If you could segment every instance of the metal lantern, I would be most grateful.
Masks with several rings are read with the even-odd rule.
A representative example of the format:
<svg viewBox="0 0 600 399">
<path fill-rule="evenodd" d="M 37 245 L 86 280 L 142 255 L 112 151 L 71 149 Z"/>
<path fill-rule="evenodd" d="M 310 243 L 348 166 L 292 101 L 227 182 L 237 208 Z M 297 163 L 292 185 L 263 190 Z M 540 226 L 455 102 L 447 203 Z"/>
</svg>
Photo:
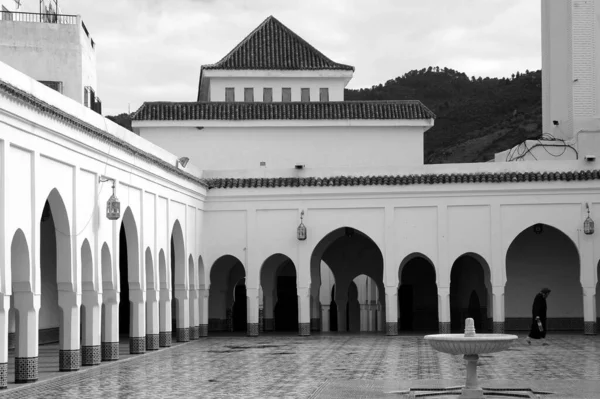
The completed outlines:
<svg viewBox="0 0 600 399">
<path fill-rule="evenodd" d="M 589 206 L 586 202 L 586 206 L 588 214 L 588 215 L 584 222 L 584 233 L 587 235 L 592 235 L 594 232 L 594 221 L 591 219 L 590 214 Z"/>
<path fill-rule="evenodd" d="M 112 184 L 113 193 L 110 197 L 107 202 L 106 213 L 106 217 L 110 220 L 118 220 L 120 217 L 120 203 L 118 199 L 115 194 L 115 190 L 114 179 L 113 181 L 113 186 Z"/>
<path fill-rule="evenodd" d="M 297 239 L 301 241 L 302 241 L 306 240 L 307 236 L 307 231 L 305 226 L 303 223 L 303 221 L 304 211 L 301 211 L 301 220 L 300 224 L 297 229 Z"/>
</svg>

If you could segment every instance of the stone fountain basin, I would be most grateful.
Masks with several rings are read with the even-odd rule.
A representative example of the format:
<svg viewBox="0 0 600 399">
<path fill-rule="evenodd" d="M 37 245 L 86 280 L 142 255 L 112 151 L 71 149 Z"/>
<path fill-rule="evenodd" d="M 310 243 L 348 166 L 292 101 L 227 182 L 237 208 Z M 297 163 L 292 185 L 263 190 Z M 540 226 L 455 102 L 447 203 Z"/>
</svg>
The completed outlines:
<svg viewBox="0 0 600 399">
<path fill-rule="evenodd" d="M 432 347 L 438 351 L 455 355 L 476 355 L 503 351 L 509 348 L 512 343 L 518 339 L 517 335 L 503 334 L 476 334 L 475 336 L 467 337 L 463 334 L 434 334 L 423 337 Z"/>
</svg>

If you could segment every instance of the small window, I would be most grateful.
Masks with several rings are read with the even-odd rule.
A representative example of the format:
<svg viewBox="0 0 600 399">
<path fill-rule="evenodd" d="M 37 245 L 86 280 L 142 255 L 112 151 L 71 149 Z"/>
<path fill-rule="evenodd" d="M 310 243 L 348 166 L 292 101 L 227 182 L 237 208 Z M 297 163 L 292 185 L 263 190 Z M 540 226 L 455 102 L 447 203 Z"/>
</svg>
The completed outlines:
<svg viewBox="0 0 600 399">
<path fill-rule="evenodd" d="M 245 88 L 244 91 L 244 101 L 247 102 L 254 102 L 254 92 L 253 88 Z"/>
<path fill-rule="evenodd" d="M 225 101 L 228 102 L 234 102 L 235 100 L 235 92 L 234 88 L 226 88 L 225 91 Z"/>
<path fill-rule="evenodd" d="M 323 102 L 328 102 L 329 100 L 329 93 L 328 88 L 320 88 L 320 101 Z"/>
<path fill-rule="evenodd" d="M 282 88 L 282 102 L 291 102 L 291 88 Z"/>
<path fill-rule="evenodd" d="M 263 102 L 272 102 L 272 88 L 264 88 L 263 91 Z"/>
<path fill-rule="evenodd" d="M 301 88 L 301 101 L 304 102 L 309 102 L 310 100 L 310 89 L 308 88 Z"/>
</svg>

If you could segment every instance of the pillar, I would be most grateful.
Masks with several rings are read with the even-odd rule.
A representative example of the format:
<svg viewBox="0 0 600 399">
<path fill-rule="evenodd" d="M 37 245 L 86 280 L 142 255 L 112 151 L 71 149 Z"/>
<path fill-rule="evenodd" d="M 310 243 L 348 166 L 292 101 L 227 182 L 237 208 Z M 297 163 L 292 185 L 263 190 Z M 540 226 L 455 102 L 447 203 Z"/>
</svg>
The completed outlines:
<svg viewBox="0 0 600 399">
<path fill-rule="evenodd" d="M 199 308 L 200 314 L 199 333 L 199 337 L 208 337 L 208 327 L 209 305 L 209 289 L 199 289 Z"/>
<path fill-rule="evenodd" d="M 398 286 L 385 286 L 386 300 L 386 335 L 390 336 L 394 336 L 398 335 Z"/>
<path fill-rule="evenodd" d="M 189 294 L 188 289 L 175 289 L 176 309 L 176 320 L 177 342 L 187 342 L 190 340 L 189 329 Z"/>
<path fill-rule="evenodd" d="M 130 297 L 130 333 L 129 340 L 130 354 L 141 354 L 146 352 L 146 304 L 146 292 L 139 289 L 130 289 L 129 295 Z"/>
<path fill-rule="evenodd" d="M 84 318 L 82 332 L 81 357 L 81 362 L 82 366 L 90 366 L 99 365 L 102 359 L 101 342 L 101 314 L 102 295 L 91 289 L 84 289 L 82 296 L 82 305 Z"/>
<path fill-rule="evenodd" d="M 298 302 L 298 311 L 299 323 L 298 330 L 300 336 L 310 336 L 310 288 L 308 287 L 297 288 Z"/>
<path fill-rule="evenodd" d="M 367 304 L 368 308 L 367 313 L 368 317 L 367 326 L 367 331 L 372 332 L 376 331 L 376 326 L 377 306 L 376 301 L 373 300 L 372 299 L 368 305 Z"/>
<path fill-rule="evenodd" d="M 251 337 L 255 337 L 259 335 L 259 288 L 250 288 L 246 287 L 247 299 L 247 336 Z"/>
<path fill-rule="evenodd" d="M 38 377 L 39 313 L 41 303 L 41 299 L 40 295 L 25 291 L 13 291 L 15 308 L 17 315 L 15 352 L 15 383 L 24 383 L 37 381 Z"/>
<path fill-rule="evenodd" d="M 368 321 L 369 315 L 369 305 L 366 303 L 361 303 L 359 304 L 360 312 L 360 327 L 359 331 L 364 332 L 369 331 L 369 319 Z"/>
<path fill-rule="evenodd" d="M 272 292 L 264 293 L 264 300 L 263 304 L 264 312 L 264 331 L 274 331 L 275 327 L 274 318 L 274 296 Z"/>
<path fill-rule="evenodd" d="M 160 292 L 159 307 L 159 347 L 170 347 L 172 343 L 172 322 L 171 293 L 168 288 L 162 288 Z"/>
<path fill-rule="evenodd" d="M 385 308 L 381 303 L 377 303 L 377 330 L 378 332 L 382 332 L 384 331 L 385 321 Z"/>
<path fill-rule="evenodd" d="M 198 297 L 199 295 L 198 290 L 194 289 L 190 289 L 189 294 L 189 298 L 190 322 L 189 320 L 190 326 L 190 340 L 197 340 L 199 337 L 199 301 Z"/>
<path fill-rule="evenodd" d="M 81 363 L 80 338 L 80 330 L 81 326 L 80 319 L 81 294 L 68 291 L 58 291 L 58 303 L 62 314 L 60 327 L 59 350 L 59 371 L 74 371 L 79 370 Z"/>
<path fill-rule="evenodd" d="M 584 334 L 589 335 L 596 335 L 596 320 L 597 315 L 595 293 L 596 295 L 596 287 L 583 287 L 583 302 L 584 324 Z"/>
<path fill-rule="evenodd" d="M 451 332 L 450 305 L 450 287 L 438 287 L 438 307 L 439 329 L 439 333 L 446 334 Z"/>
<path fill-rule="evenodd" d="M 337 328 L 338 332 L 346 332 L 347 330 L 347 317 L 346 312 L 347 300 L 345 299 L 336 299 L 337 309 Z"/>
<path fill-rule="evenodd" d="M 0 389 L 4 389 L 7 388 L 8 380 L 8 353 L 9 347 L 8 343 L 9 325 L 10 297 L 9 295 L 0 294 Z"/>
<path fill-rule="evenodd" d="M 310 327 L 311 331 L 319 331 L 320 327 L 320 320 L 321 318 L 320 313 L 320 309 L 319 292 L 318 287 L 316 291 L 311 292 L 310 301 L 311 310 Z"/>
<path fill-rule="evenodd" d="M 329 332 L 330 330 L 330 305 L 321 305 L 321 331 L 324 332 Z"/>
<path fill-rule="evenodd" d="M 493 333 L 504 333 L 505 327 L 505 307 L 504 296 L 505 286 L 492 286 L 492 303 Z"/>
<path fill-rule="evenodd" d="M 119 311 L 120 293 L 115 290 L 110 290 L 104 289 L 103 296 L 102 328 L 101 335 L 101 341 L 102 361 L 111 361 L 119 359 Z"/>
<path fill-rule="evenodd" d="M 151 351 L 158 350 L 160 346 L 159 343 L 160 339 L 159 338 L 159 292 L 153 288 L 146 291 L 146 350 Z"/>
</svg>

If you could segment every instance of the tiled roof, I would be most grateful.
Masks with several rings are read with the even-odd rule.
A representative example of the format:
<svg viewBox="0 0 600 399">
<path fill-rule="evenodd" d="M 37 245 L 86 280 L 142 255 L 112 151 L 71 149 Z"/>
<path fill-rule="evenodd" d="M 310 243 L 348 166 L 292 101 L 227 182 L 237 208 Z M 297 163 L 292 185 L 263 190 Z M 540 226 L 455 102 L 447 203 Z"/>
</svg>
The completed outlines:
<svg viewBox="0 0 600 399">
<path fill-rule="evenodd" d="M 184 171 L 152 154 L 148 153 L 125 141 L 80 119 L 65 112 L 59 108 L 47 103 L 32 95 L 0 79 L 0 92 L 5 94 L 34 108 L 37 112 L 54 118 L 72 128 L 79 130 L 88 135 L 117 147 L 126 152 L 144 160 L 166 171 L 174 174 L 205 187 L 206 185 L 204 180 Z"/>
<path fill-rule="evenodd" d="M 204 69 L 251 70 L 343 70 L 354 71 L 354 67 L 334 62 L 320 52 L 272 16 L 270 16 L 222 59 L 217 63 L 203 66 Z"/>
<path fill-rule="evenodd" d="M 532 182 L 600 180 L 600 170 L 584 170 L 580 171 L 558 172 L 514 172 L 435 174 L 409 175 L 363 176 L 310 177 L 252 178 L 219 178 L 205 179 L 209 189 L 246 188 L 279 188 L 302 187 L 336 187 L 359 186 L 393 186 L 416 185 L 481 183 L 509 183 Z"/>
<path fill-rule="evenodd" d="M 199 120 L 223 120 L 232 121 L 255 120 L 377 120 L 426 119 L 436 118 L 434 114 L 419 101 L 382 101 L 374 102 L 345 101 L 341 102 L 279 102 L 267 103 L 257 102 L 253 103 L 235 102 L 145 102 L 132 118 L 138 121 L 176 121 Z"/>
</svg>

